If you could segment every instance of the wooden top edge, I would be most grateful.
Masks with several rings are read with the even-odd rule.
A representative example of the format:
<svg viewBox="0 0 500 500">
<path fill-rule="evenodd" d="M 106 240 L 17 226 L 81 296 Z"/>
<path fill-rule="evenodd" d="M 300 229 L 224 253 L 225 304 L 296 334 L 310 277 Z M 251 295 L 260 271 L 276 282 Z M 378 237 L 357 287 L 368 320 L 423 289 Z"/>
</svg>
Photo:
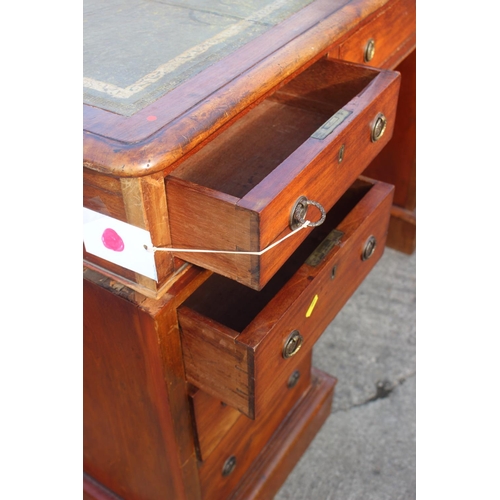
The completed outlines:
<svg viewBox="0 0 500 500">
<path fill-rule="evenodd" d="M 332 44 L 369 17 L 393 2 L 393 0 L 352 0 L 340 5 L 336 4 L 312 27 L 294 37 L 291 31 L 278 49 L 252 66 L 238 68 L 238 78 L 227 75 L 228 82 L 189 108 L 185 108 L 181 114 L 159 128 L 145 130 L 151 135 L 131 137 L 129 133 L 121 132 L 113 138 L 112 134 L 117 131 L 134 130 L 134 123 L 141 118 L 140 113 L 128 118 L 93 108 L 95 112 L 100 112 L 102 117 L 112 115 L 113 119 L 108 123 L 110 138 L 90 130 L 84 130 L 83 148 L 84 152 L 84 167 L 108 175 L 119 177 L 139 177 L 162 171 L 166 176 L 171 170 L 171 165 L 212 133 L 277 84 L 319 54 L 324 54 Z M 212 66 L 192 79 L 187 84 L 203 81 Z M 325 2 L 324 0 L 317 0 L 299 12 Z M 295 16 L 275 27 L 281 27 Z M 262 36 L 272 34 L 274 28 Z M 153 105 L 164 106 L 166 102 L 158 104 Z M 91 106 L 85 106 L 88 113 Z"/>
</svg>

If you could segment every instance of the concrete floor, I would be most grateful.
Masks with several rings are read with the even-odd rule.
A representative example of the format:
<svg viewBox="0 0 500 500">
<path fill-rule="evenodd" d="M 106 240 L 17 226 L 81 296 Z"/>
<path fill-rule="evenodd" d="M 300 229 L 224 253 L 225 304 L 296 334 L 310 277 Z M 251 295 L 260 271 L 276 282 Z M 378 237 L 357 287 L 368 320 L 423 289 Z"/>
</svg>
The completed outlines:
<svg viewBox="0 0 500 500">
<path fill-rule="evenodd" d="M 316 344 L 313 357 L 314 365 L 338 378 L 331 415 L 276 496 L 275 500 L 409 500 L 416 498 L 416 260 L 416 254 L 409 256 L 387 248 L 382 258 Z"/>
</svg>

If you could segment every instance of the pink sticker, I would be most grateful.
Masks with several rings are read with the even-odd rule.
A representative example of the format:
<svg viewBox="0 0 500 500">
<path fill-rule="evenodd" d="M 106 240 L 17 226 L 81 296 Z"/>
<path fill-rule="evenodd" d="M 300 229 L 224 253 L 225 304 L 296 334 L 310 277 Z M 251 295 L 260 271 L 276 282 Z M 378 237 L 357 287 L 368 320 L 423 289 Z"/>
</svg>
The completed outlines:
<svg viewBox="0 0 500 500">
<path fill-rule="evenodd" d="M 118 252 L 124 251 L 124 243 L 122 239 L 115 230 L 111 229 L 112 228 L 108 228 L 104 230 L 104 231 L 101 237 L 102 242 L 106 248 Z"/>
<path fill-rule="evenodd" d="M 157 117 L 153 115 L 151 115 L 147 117 L 147 121 L 153 121 L 157 120 Z"/>
</svg>

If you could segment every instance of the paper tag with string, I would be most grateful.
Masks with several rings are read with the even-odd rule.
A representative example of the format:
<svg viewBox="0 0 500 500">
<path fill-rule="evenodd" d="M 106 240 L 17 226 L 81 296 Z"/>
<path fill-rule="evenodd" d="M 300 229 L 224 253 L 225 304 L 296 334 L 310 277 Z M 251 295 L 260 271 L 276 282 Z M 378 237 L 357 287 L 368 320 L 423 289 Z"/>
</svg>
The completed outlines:
<svg viewBox="0 0 500 500">
<path fill-rule="evenodd" d="M 152 246 L 151 236 L 148 231 L 83 207 L 83 239 L 86 251 L 91 254 L 157 281 L 157 272 L 155 263 L 154 254 L 145 250 L 145 246 Z"/>
<path fill-rule="evenodd" d="M 289 233 L 260 251 L 238 251 L 234 250 L 162 247 L 153 246 L 150 233 L 143 229 L 83 207 L 83 237 L 86 251 L 91 254 L 153 279 L 157 281 L 157 273 L 154 256 L 155 252 L 194 253 L 211 253 L 260 256 L 274 248 L 303 229 L 318 225 L 318 222 L 304 221 Z"/>
</svg>

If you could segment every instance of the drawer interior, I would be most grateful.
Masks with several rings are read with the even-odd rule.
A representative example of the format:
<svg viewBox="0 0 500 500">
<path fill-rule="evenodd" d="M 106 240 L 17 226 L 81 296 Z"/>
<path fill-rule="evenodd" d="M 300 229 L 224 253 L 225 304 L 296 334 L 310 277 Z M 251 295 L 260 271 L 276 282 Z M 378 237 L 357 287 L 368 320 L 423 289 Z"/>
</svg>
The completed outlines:
<svg viewBox="0 0 500 500">
<path fill-rule="evenodd" d="M 190 296 L 184 304 L 191 309 L 228 327 L 240 334 L 305 262 L 332 230 L 336 228 L 349 213 L 373 186 L 373 184 L 359 179 L 352 185 L 328 213 L 325 222 L 313 230 L 309 235 L 262 290 L 257 291 L 225 277 L 214 274 Z"/>
<path fill-rule="evenodd" d="M 332 116 L 362 91 L 380 72 L 364 66 L 347 64 L 343 62 L 323 59 L 311 66 L 265 99 L 208 144 L 181 164 L 170 176 L 176 177 L 241 199 L 289 156 Z"/>
</svg>

